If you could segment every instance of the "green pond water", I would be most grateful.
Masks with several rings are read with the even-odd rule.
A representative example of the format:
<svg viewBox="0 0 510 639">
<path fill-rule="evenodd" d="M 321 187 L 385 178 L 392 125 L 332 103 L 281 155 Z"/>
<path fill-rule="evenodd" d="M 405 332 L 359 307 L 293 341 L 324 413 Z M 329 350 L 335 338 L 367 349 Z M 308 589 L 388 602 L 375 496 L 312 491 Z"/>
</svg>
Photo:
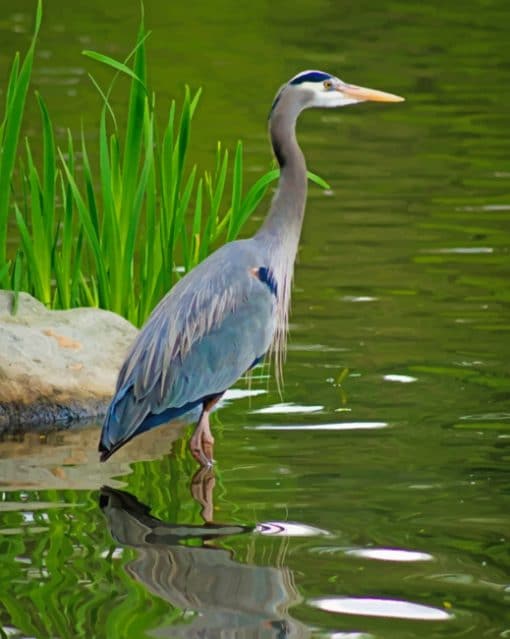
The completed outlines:
<svg viewBox="0 0 510 639">
<path fill-rule="evenodd" d="M 354 83 L 405 95 L 406 103 L 393 105 L 366 104 L 337 111 L 307 112 L 300 121 L 299 134 L 310 168 L 331 182 L 330 193 L 311 188 L 295 281 L 290 339 L 282 397 L 262 368 L 249 381 L 239 381 L 215 416 L 215 475 L 196 475 L 182 428 L 163 427 L 135 440 L 106 464 L 97 463 L 98 424 L 2 437 L 0 449 L 0 636 L 12 638 L 141 638 L 145 637 L 390 639 L 510 637 L 510 126 L 509 39 L 510 5 L 504 0 L 453 1 L 263 2 L 174 3 L 145 0 L 147 26 L 154 31 L 148 44 L 149 67 L 163 117 L 170 97 L 181 95 L 184 82 L 205 89 L 193 132 L 194 155 L 203 167 L 212 165 L 217 138 L 232 147 L 239 137 L 246 143 L 248 178 L 261 174 L 271 161 L 264 123 L 277 86 L 302 69 L 320 67 Z M 138 1 L 71 3 L 47 0 L 33 83 L 43 93 L 62 136 L 66 127 L 95 136 L 100 104 L 86 71 L 105 72 L 79 54 L 84 47 L 121 57 L 131 49 L 138 19 Z M 0 71 L 4 79 L 14 49 L 26 47 L 32 23 L 33 1 L 3 1 L 0 22 Z M 34 145 L 39 130 L 33 98 L 25 125 Z M 122 104 L 122 84 L 114 99 Z M 215 521 L 205 526 L 202 513 Z"/>
</svg>

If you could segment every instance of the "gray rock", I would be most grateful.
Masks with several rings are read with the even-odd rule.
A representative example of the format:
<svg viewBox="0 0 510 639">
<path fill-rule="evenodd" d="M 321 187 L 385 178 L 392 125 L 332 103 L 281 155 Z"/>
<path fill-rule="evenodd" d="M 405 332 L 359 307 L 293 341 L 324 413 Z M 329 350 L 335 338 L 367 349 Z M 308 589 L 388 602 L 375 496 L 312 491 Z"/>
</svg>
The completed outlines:
<svg viewBox="0 0 510 639">
<path fill-rule="evenodd" d="M 82 308 L 63 311 L 51 311 L 27 293 L 20 293 L 17 314 L 12 314 L 13 293 L 0 290 L 0 430 L 24 425 L 47 424 L 103 415 L 113 393 L 117 374 L 128 349 L 138 330 L 125 319 L 111 312 L 93 308 Z"/>
</svg>

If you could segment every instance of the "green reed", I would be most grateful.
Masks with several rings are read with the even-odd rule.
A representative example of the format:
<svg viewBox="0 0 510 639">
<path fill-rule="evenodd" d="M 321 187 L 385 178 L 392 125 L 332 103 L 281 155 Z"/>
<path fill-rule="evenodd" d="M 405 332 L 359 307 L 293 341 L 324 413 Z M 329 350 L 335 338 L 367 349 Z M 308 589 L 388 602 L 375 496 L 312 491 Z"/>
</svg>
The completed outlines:
<svg viewBox="0 0 510 639">
<path fill-rule="evenodd" d="M 26 56 L 22 62 L 19 53 L 15 54 L 8 81 L 5 103 L 5 111 L 0 126 L 0 265 L 0 282 L 5 282 L 9 272 L 9 265 L 7 261 L 7 234 L 10 204 L 10 190 L 16 159 L 24 109 L 31 75 L 36 42 L 42 19 L 42 6 L 39 0 L 36 13 L 34 34 Z"/>
<path fill-rule="evenodd" d="M 270 170 L 245 191 L 242 142 L 238 142 L 233 158 L 218 142 L 214 170 L 201 172 L 188 157 L 193 117 L 202 92 L 186 88 L 181 105 L 172 102 L 161 134 L 156 125 L 156 98 L 148 86 L 145 42 L 148 36 L 142 18 L 134 50 L 122 62 L 90 50 L 83 55 L 111 68 L 115 74 L 106 92 L 91 78 L 101 95 L 103 104 L 99 118 L 98 145 L 91 150 L 82 131 L 78 139 L 69 131 L 64 145 L 56 145 L 55 128 L 42 96 L 36 94 L 41 120 L 41 127 L 42 167 L 35 160 L 28 138 L 17 164 L 21 125 L 32 68 L 34 52 L 42 17 L 42 6 L 39 0 L 32 42 L 22 64 L 19 55 L 15 57 L 8 84 L 5 112 L 0 131 L 0 285 L 17 291 L 24 290 L 34 295 L 50 308 L 66 308 L 85 305 L 98 306 L 119 313 L 138 325 L 144 321 L 154 306 L 178 278 L 206 257 L 221 242 L 234 240 L 265 195 L 270 184 L 278 178 L 278 170 Z M 110 97 L 118 75 L 128 76 L 130 84 L 126 124 L 121 127 L 111 104 Z M 8 256 L 7 243 L 11 215 L 15 220 L 18 237 Z M 316 176 L 310 178 L 322 186 L 328 186 Z M 98 159 L 94 167 L 91 157 Z"/>
</svg>

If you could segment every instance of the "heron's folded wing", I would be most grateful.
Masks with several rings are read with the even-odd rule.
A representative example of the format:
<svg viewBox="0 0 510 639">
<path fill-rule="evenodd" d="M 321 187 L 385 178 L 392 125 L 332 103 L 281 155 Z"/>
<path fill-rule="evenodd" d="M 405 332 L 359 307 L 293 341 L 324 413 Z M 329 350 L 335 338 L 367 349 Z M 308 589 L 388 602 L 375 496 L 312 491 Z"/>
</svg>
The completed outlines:
<svg viewBox="0 0 510 639">
<path fill-rule="evenodd" d="M 160 414 L 171 408 L 180 408 L 208 396 L 221 393 L 239 378 L 268 348 L 274 332 L 274 317 L 275 295 L 267 285 L 254 275 L 253 269 L 257 267 L 256 258 L 244 249 L 237 252 L 235 242 L 220 249 L 178 282 L 156 308 L 135 342 L 119 375 L 116 395 L 110 409 L 108 436 L 109 441 L 126 440 L 134 434 L 148 415 Z"/>
</svg>

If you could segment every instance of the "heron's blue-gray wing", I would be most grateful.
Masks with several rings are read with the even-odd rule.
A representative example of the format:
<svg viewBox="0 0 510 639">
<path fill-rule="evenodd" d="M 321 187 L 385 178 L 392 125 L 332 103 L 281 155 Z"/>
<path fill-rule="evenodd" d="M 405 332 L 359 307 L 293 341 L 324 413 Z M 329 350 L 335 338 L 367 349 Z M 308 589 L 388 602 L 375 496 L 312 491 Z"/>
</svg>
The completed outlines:
<svg viewBox="0 0 510 639">
<path fill-rule="evenodd" d="M 263 265 L 257 263 L 258 256 L 250 249 L 249 240 L 225 245 L 179 281 L 155 309 L 133 345 L 119 375 L 116 393 L 106 417 L 101 438 L 101 448 L 108 450 L 118 447 L 139 432 L 182 414 L 208 398 L 222 393 L 238 379 L 269 348 L 275 329 L 275 287 Z"/>
</svg>

